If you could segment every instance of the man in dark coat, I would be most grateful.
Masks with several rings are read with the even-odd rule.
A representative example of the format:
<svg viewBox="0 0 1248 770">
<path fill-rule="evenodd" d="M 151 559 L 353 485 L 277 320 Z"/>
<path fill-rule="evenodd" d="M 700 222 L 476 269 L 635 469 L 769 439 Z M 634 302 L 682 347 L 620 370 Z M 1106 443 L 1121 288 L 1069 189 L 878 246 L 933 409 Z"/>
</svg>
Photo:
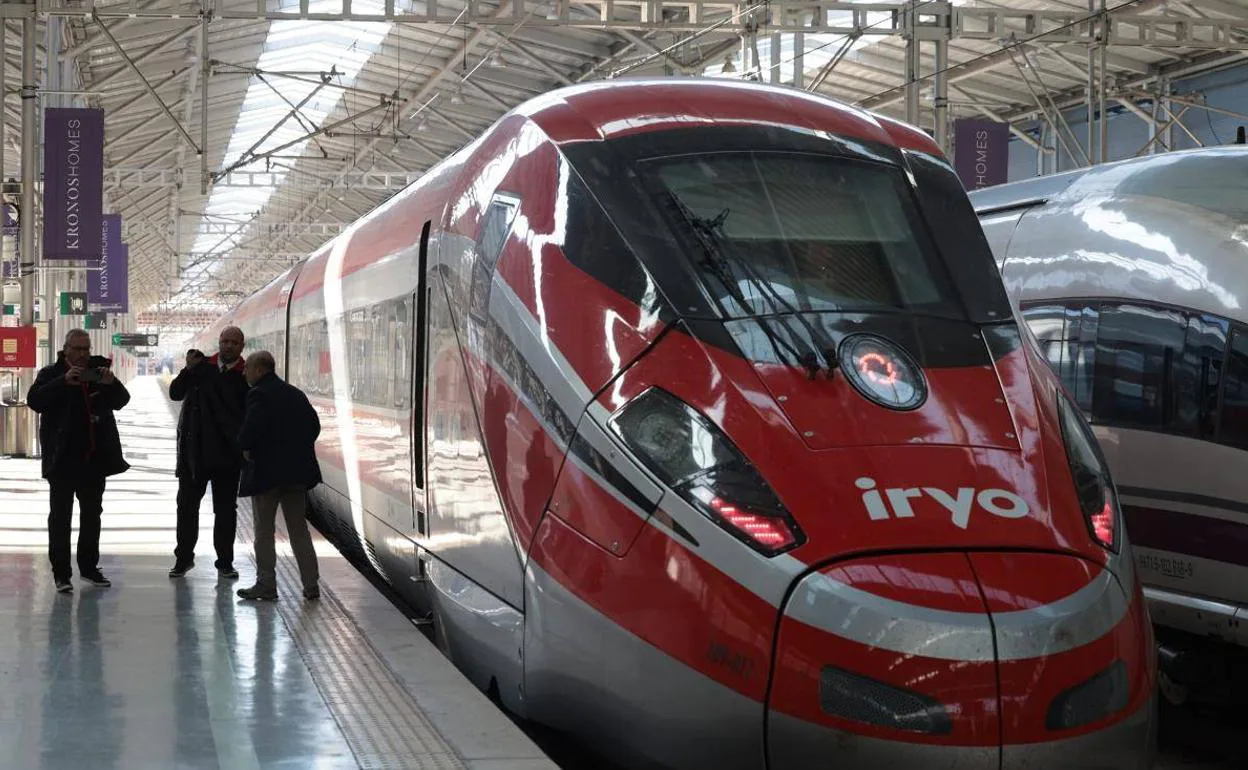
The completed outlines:
<svg viewBox="0 0 1248 770">
<path fill-rule="evenodd" d="M 238 442 L 245 459 L 239 495 L 252 497 L 255 517 L 255 541 L 257 576 L 255 585 L 238 591 L 238 596 L 248 600 L 277 600 L 275 566 L 275 519 L 278 505 L 283 509 L 290 543 L 298 565 L 305 599 L 319 599 L 318 567 L 311 537 L 306 522 L 306 492 L 322 481 L 314 445 L 321 429 L 318 415 L 302 391 L 276 376 L 274 359 L 268 351 L 258 351 L 247 358 L 246 376 L 251 388 L 246 397 L 246 411 Z"/>
<path fill-rule="evenodd" d="M 42 474 L 50 486 L 49 555 L 57 592 L 72 593 L 70 543 L 74 497 L 79 500 L 80 528 L 77 549 L 77 563 L 82 580 L 104 588 L 112 584 L 98 568 L 102 505 L 106 477 L 128 471 L 113 413 L 128 404 L 131 395 L 111 372 L 109 359 L 90 355 L 91 343 L 88 333 L 80 329 L 70 330 L 55 364 L 42 368 L 28 393 L 27 403 L 40 417 L 40 438 L 42 446 Z"/>
<path fill-rule="evenodd" d="M 193 566 L 199 531 L 199 508 L 207 488 L 211 483 L 214 514 L 213 539 L 219 576 L 235 579 L 239 576 L 232 563 L 237 523 L 237 494 L 242 458 L 236 439 L 241 424 L 248 386 L 244 376 L 244 362 L 241 355 L 244 345 L 243 332 L 235 327 L 228 327 L 219 334 L 219 353 L 206 358 L 194 351 L 188 353 L 186 367 L 170 382 L 169 393 L 171 400 L 183 402 L 178 427 L 176 476 L 179 480 L 177 499 L 177 542 L 175 550 L 175 564 L 169 573 L 169 577 L 183 577 Z"/>
</svg>

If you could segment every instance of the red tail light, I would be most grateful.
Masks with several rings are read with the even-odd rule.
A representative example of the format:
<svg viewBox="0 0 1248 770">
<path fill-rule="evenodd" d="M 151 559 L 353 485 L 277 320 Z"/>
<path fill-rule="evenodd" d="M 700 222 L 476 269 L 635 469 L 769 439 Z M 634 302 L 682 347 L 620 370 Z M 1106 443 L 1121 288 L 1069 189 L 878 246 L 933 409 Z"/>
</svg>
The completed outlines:
<svg viewBox="0 0 1248 770">
<path fill-rule="evenodd" d="M 725 501 L 718 497 L 713 497 L 709 504 L 713 510 L 721 516 L 723 520 L 768 550 L 784 549 L 794 544 L 796 539 L 783 520 L 757 515 Z"/>
<path fill-rule="evenodd" d="M 1116 554 L 1120 550 L 1117 536 L 1120 514 L 1116 492 L 1108 468 L 1095 437 L 1079 410 L 1059 389 L 1056 393 L 1062 435 L 1079 505 L 1087 524 L 1089 533 L 1098 544 Z"/>
<path fill-rule="evenodd" d="M 1116 541 L 1116 517 L 1111 502 L 1107 500 L 1102 509 L 1091 517 L 1094 537 L 1106 548 L 1113 548 Z"/>
</svg>

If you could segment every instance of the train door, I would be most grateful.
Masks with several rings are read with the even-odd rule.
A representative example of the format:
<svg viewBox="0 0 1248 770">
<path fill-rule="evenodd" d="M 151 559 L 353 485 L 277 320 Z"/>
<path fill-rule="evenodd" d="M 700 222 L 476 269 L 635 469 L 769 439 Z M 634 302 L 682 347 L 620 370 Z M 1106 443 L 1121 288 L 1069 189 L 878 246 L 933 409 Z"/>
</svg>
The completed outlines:
<svg viewBox="0 0 1248 770">
<path fill-rule="evenodd" d="M 423 226 L 419 249 L 417 288 L 411 298 L 412 347 L 410 416 L 409 431 L 410 441 L 412 508 L 414 519 L 413 524 L 417 538 L 424 539 L 430 536 L 426 491 L 426 439 L 425 420 L 427 412 L 425 392 L 427 335 L 427 313 L 429 293 L 427 274 L 431 221 L 426 221 Z"/>
</svg>

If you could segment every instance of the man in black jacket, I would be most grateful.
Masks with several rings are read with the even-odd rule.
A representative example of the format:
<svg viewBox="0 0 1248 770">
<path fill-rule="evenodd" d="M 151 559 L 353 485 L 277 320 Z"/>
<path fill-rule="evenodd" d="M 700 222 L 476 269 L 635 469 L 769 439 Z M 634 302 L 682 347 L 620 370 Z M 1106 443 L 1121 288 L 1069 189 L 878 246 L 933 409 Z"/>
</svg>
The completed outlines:
<svg viewBox="0 0 1248 770">
<path fill-rule="evenodd" d="M 298 565 L 305 599 L 319 599 L 318 568 L 314 549 L 306 521 L 306 492 L 322 481 L 314 445 L 321 429 L 318 415 L 302 391 L 276 376 L 274 359 L 268 351 L 258 351 L 247 358 L 246 376 L 251 388 L 246 397 L 246 411 L 238 442 L 245 459 L 239 494 L 253 498 L 257 576 L 255 585 L 237 592 L 242 599 L 271 601 L 277 598 L 275 567 L 275 518 L 279 503 L 284 513 L 290 543 Z"/>
<path fill-rule="evenodd" d="M 77 549 L 77 562 L 82 579 L 102 588 L 112 584 L 98 569 L 102 505 L 106 477 L 128 471 L 113 412 L 126 406 L 131 396 L 109 369 L 110 359 L 90 355 L 91 343 L 88 333 L 78 328 L 69 332 L 56 363 L 41 369 L 27 395 L 27 405 L 40 415 L 40 439 L 42 446 L 42 474 L 50 486 L 49 555 L 57 592 L 72 593 L 70 553 L 70 540 L 74 498 L 79 499 L 80 527 Z"/>
<path fill-rule="evenodd" d="M 236 439 L 241 423 L 248 386 L 244 376 L 244 360 L 240 357 L 245 342 L 242 330 L 230 326 L 219 334 L 219 353 L 205 359 L 197 350 L 188 352 L 186 367 L 170 382 L 169 393 L 171 400 L 183 402 L 178 427 L 176 476 L 179 480 L 177 499 L 177 544 L 175 550 L 175 564 L 169 573 L 169 577 L 183 577 L 193 566 L 199 531 L 199 509 L 208 485 L 212 486 L 214 517 L 213 537 L 219 576 L 237 579 L 238 574 L 233 565 L 233 552 L 237 523 L 237 493 L 242 457 Z"/>
</svg>

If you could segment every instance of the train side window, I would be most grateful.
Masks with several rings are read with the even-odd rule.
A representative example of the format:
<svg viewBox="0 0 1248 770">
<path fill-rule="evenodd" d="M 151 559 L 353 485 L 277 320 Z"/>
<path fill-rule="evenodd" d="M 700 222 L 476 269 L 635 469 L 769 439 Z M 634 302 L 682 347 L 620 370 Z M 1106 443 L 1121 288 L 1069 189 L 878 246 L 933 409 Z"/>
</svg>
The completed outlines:
<svg viewBox="0 0 1248 770">
<path fill-rule="evenodd" d="M 476 245 L 470 301 L 470 312 L 481 317 L 488 315 L 488 303 L 489 289 L 497 261 L 503 247 L 519 205 L 518 199 L 509 196 L 497 195 L 493 199 L 482 220 Z"/>
<path fill-rule="evenodd" d="M 1168 429 L 1180 434 L 1210 440 L 1215 438 L 1218 391 L 1226 348 L 1227 323 L 1221 319 L 1193 314 L 1189 319 L 1182 354 L 1175 359 L 1171 372 L 1171 405 Z"/>
<path fill-rule="evenodd" d="M 1094 309 L 1081 302 L 1072 305 L 1048 304 L 1027 306 L 1022 309 L 1024 319 L 1037 340 L 1051 367 L 1075 399 L 1077 405 L 1086 412 L 1091 411 L 1092 395 L 1092 364 L 1094 356 L 1096 313 Z"/>
<path fill-rule="evenodd" d="M 1161 430 L 1172 424 L 1173 403 L 1169 373 L 1176 359 L 1182 355 L 1187 323 L 1185 315 L 1176 311 L 1125 304 L 1105 304 L 1101 307 L 1093 381 L 1093 415 L 1098 422 L 1126 427 Z"/>
<path fill-rule="evenodd" d="M 412 351 L 414 346 L 411 337 L 412 326 L 411 319 L 411 298 L 405 296 L 395 301 L 393 311 L 394 336 L 392 357 L 395 361 L 393 392 L 393 405 L 401 410 L 409 405 L 412 385 Z"/>
<path fill-rule="evenodd" d="M 1225 366 L 1218 438 L 1218 442 L 1243 449 L 1248 449 L 1248 334 L 1237 330 L 1233 335 Z"/>
</svg>

